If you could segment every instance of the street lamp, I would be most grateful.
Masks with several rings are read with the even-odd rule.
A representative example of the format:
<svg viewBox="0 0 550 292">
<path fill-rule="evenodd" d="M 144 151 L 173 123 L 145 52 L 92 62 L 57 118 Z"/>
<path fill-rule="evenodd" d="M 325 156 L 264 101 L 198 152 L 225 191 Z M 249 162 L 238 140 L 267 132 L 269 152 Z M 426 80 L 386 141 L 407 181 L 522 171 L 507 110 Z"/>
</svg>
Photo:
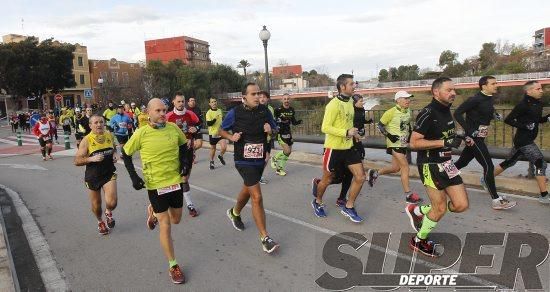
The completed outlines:
<svg viewBox="0 0 550 292">
<path fill-rule="evenodd" d="M 269 41 L 271 35 L 269 31 L 267 30 L 265 24 L 259 34 L 260 39 L 263 43 L 264 49 L 265 67 L 266 75 L 265 73 L 266 90 L 269 94 L 270 90 L 269 78 L 268 61 L 267 51 L 268 39 Z"/>
<path fill-rule="evenodd" d="M 100 88 L 99 92 L 98 96 L 99 94 L 98 102 L 99 100 L 100 105 L 103 105 L 103 100 L 101 100 L 105 97 L 101 96 L 105 94 L 102 94 L 104 80 L 101 77 L 97 80 Z"/>
</svg>

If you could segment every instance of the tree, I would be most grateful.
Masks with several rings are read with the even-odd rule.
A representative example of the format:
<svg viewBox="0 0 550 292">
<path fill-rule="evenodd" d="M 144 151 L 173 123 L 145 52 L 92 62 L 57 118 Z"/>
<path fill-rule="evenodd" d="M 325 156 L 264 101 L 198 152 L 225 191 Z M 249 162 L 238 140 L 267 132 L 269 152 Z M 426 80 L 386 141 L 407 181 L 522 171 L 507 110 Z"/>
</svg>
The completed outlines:
<svg viewBox="0 0 550 292">
<path fill-rule="evenodd" d="M 480 67 L 481 70 L 484 71 L 494 66 L 497 60 L 498 56 L 497 52 L 496 51 L 496 44 L 494 43 L 484 43 L 483 45 L 482 43 L 482 48 L 479 53 Z"/>
<path fill-rule="evenodd" d="M 304 77 L 308 82 L 310 87 L 330 86 L 335 84 L 335 82 L 329 75 L 325 74 L 320 74 L 315 70 L 312 69 L 309 73 L 305 74 L 308 75 Z"/>
<path fill-rule="evenodd" d="M 39 106 L 42 107 L 42 95 L 48 92 L 58 92 L 65 88 L 76 86 L 72 70 L 73 64 L 73 53 L 75 49 L 75 45 L 60 43 L 51 39 L 47 39 L 39 43 L 36 37 L 30 37 L 25 40 L 17 43 L 0 44 L 0 88 L 5 90 L 7 94 L 17 97 L 22 97 L 35 96 L 39 97 Z"/>
<path fill-rule="evenodd" d="M 446 67 L 456 65 L 457 62 L 458 64 L 458 53 L 456 53 L 450 50 L 445 50 L 440 54 L 439 61 L 438 65 L 443 69 Z"/>
<path fill-rule="evenodd" d="M 251 66 L 251 65 L 247 60 L 243 59 L 242 59 L 237 66 L 237 68 L 241 68 L 243 69 L 245 78 L 247 77 L 246 68 Z"/>
<path fill-rule="evenodd" d="M 389 74 L 388 70 L 384 69 L 381 69 L 379 73 L 378 78 L 379 82 L 385 82 L 389 81 Z"/>
</svg>

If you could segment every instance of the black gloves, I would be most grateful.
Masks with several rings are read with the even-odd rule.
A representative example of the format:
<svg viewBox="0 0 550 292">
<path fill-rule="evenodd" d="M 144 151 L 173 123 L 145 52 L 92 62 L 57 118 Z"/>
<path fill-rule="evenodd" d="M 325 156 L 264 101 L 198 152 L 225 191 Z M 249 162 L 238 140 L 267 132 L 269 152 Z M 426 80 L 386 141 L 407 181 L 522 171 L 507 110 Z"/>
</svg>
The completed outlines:
<svg viewBox="0 0 550 292">
<path fill-rule="evenodd" d="M 399 136 L 391 134 L 388 133 L 386 137 L 393 143 L 397 142 L 399 140 Z"/>
<path fill-rule="evenodd" d="M 451 138 L 444 140 L 444 145 L 445 147 L 454 148 L 458 148 L 461 144 L 463 139 L 460 137 L 453 137 L 455 138 Z"/>
<path fill-rule="evenodd" d="M 373 124 L 374 122 L 375 121 L 371 118 L 367 120 L 364 122 L 367 124 Z"/>
<path fill-rule="evenodd" d="M 189 174 L 189 170 L 191 169 L 190 163 L 191 163 L 187 158 L 188 156 L 187 151 L 193 151 L 188 149 L 187 144 L 183 143 L 185 144 L 180 145 L 179 148 L 179 153 L 180 171 L 180 175 L 182 176 L 186 176 Z"/>
<path fill-rule="evenodd" d="M 360 136 L 364 136 L 365 134 L 365 129 L 363 128 L 358 130 L 358 135 Z"/>
<path fill-rule="evenodd" d="M 139 177 L 135 171 L 132 173 L 130 173 L 130 177 L 132 181 L 132 185 L 135 190 L 139 190 L 144 188 L 145 186 L 145 184 L 143 180 Z"/>
</svg>

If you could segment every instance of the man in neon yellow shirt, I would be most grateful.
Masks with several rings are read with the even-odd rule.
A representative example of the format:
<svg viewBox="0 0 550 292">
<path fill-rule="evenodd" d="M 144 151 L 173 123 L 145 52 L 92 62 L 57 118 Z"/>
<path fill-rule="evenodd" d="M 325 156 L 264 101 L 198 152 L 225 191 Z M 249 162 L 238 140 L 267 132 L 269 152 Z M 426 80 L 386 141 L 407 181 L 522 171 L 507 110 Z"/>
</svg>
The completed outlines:
<svg viewBox="0 0 550 292">
<path fill-rule="evenodd" d="M 109 126 L 110 124 L 110 120 L 117 112 L 117 111 L 114 107 L 113 101 L 112 103 L 111 100 L 108 104 L 108 108 L 102 114 L 105 119 L 107 129 L 111 132 L 113 132 L 113 129 Z"/>
<path fill-rule="evenodd" d="M 392 164 L 377 171 L 373 169 L 369 169 L 368 174 L 368 183 L 372 188 L 378 176 L 381 175 L 400 172 L 401 180 L 404 192 L 406 203 L 419 204 L 422 200 L 417 193 L 411 191 L 409 183 L 409 165 L 406 157 L 410 135 L 412 131 L 411 123 L 410 100 L 413 95 L 403 91 L 398 91 L 394 98 L 396 105 L 385 112 L 382 116 L 377 126 L 380 132 L 386 137 L 387 153 L 392 155 Z"/>
<path fill-rule="evenodd" d="M 136 190 L 147 188 L 150 204 L 147 209 L 148 214 L 147 225 L 152 231 L 158 222 L 160 230 L 160 242 L 165 255 L 169 262 L 169 273 L 174 284 L 180 284 L 185 282 L 185 278 L 175 258 L 173 243 L 171 235 L 171 224 L 178 224 L 182 218 L 183 192 L 189 190 L 189 184 L 182 179 L 188 174 L 189 166 L 187 159 L 187 140 L 183 133 L 176 124 L 167 122 L 166 115 L 166 107 L 160 99 L 154 98 L 148 103 L 149 124 L 137 130 L 123 147 L 122 158 L 131 178 L 133 186 Z M 131 155 L 139 150 L 142 162 L 144 181 L 138 176 L 134 168 Z"/>
<path fill-rule="evenodd" d="M 363 185 L 365 179 L 365 175 L 360 154 L 352 149 L 353 143 L 353 137 L 358 137 L 358 128 L 353 127 L 354 111 L 354 107 L 352 97 L 355 86 L 353 79 L 353 75 L 347 74 L 343 74 L 338 77 L 336 86 L 338 90 L 339 94 L 326 105 L 321 131 L 326 134 L 324 146 L 325 150 L 323 158 L 323 176 L 321 180 L 314 191 L 315 197 L 311 204 L 314 210 L 315 215 L 319 217 L 326 217 L 326 215 L 322 201 L 323 196 L 326 189 L 333 179 L 335 172 L 343 172 L 347 167 L 354 177 L 349 191 L 349 198 L 345 205 L 341 208 L 341 213 L 353 222 L 358 223 L 363 220 L 357 213 L 354 206 L 355 201 Z"/>
<path fill-rule="evenodd" d="M 227 146 L 226 140 L 221 138 L 219 134 L 219 130 L 222 122 L 223 116 L 222 110 L 217 107 L 217 102 L 216 98 L 210 98 L 209 103 L 210 108 L 206 114 L 206 123 L 208 127 L 210 150 L 210 165 L 209 167 L 212 171 L 215 167 L 214 162 L 214 158 L 216 150 L 216 144 L 220 143 L 221 150 L 218 158 L 223 166 L 226 164 L 223 155 L 225 154 Z"/>
</svg>

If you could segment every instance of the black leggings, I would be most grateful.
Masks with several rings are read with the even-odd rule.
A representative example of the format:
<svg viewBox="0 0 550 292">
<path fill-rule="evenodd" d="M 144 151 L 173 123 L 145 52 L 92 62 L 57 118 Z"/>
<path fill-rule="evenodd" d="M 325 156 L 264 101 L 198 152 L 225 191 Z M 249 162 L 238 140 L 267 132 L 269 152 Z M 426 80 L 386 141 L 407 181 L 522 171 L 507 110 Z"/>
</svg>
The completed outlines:
<svg viewBox="0 0 550 292">
<path fill-rule="evenodd" d="M 483 138 L 474 138 L 475 145 L 470 146 L 466 146 L 463 150 L 460 156 L 455 165 L 459 170 L 469 164 L 469 163 L 474 157 L 483 168 L 483 177 L 489 193 L 493 199 L 499 198 L 499 196 L 496 189 L 494 173 L 494 165 L 492 161 L 487 147 L 485 143 Z"/>
</svg>

